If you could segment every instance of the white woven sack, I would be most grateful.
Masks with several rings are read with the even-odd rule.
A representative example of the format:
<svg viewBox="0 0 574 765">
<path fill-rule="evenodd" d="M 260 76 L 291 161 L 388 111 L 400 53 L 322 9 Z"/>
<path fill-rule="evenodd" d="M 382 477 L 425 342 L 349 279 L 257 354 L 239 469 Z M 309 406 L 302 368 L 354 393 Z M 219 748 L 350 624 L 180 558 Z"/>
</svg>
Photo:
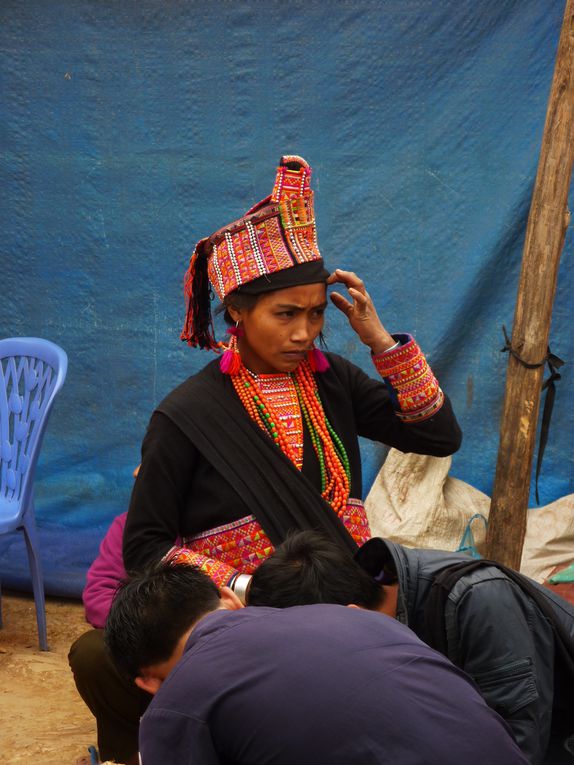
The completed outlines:
<svg viewBox="0 0 574 765">
<path fill-rule="evenodd" d="M 554 568 L 558 566 L 563 567 L 574 562 L 574 493 L 561 498 L 546 506 L 539 508 L 531 508 L 528 512 L 527 529 L 523 549 L 521 565 L 521 572 L 540 582 L 546 580 Z"/>
<path fill-rule="evenodd" d="M 454 550 L 458 548 L 469 520 L 477 512 L 488 518 L 490 501 L 488 496 L 463 481 L 448 476 L 452 458 L 439 458 L 405 453 L 391 449 L 366 499 L 365 506 L 373 536 L 382 536 L 409 547 L 415 547 Z M 539 582 L 544 581 L 555 567 L 568 565 L 574 561 L 574 495 L 569 495 L 541 508 L 529 509 L 521 566 L 522 572 Z M 484 554 L 485 531 L 483 523 L 475 523 L 472 528 L 476 545 L 480 553 Z"/>
<path fill-rule="evenodd" d="M 451 461 L 451 457 L 441 458 L 412 454 L 407 454 L 391 449 L 366 499 L 365 506 L 371 529 L 372 535 L 386 537 L 406 546 L 450 550 L 457 549 L 470 518 L 477 512 L 488 516 L 489 498 L 485 494 L 463 482 L 448 476 Z M 477 523 L 473 527 L 477 547 L 480 551 L 485 538 L 484 525 Z"/>
</svg>

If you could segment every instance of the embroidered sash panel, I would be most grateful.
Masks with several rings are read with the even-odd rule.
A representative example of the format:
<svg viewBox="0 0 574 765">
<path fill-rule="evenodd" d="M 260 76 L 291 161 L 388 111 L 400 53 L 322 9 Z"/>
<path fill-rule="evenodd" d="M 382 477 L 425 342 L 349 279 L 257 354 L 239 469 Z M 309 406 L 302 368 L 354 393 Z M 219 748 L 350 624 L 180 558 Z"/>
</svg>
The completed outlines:
<svg viewBox="0 0 574 765">
<path fill-rule="evenodd" d="M 197 566 L 213 580 L 219 587 L 227 585 L 237 573 L 252 574 L 261 562 L 274 551 L 274 547 L 254 516 L 250 515 L 238 520 L 184 539 L 182 548 L 173 548 L 167 555 L 165 559 L 177 564 L 184 563 Z M 339 517 L 357 544 L 361 545 L 370 538 L 370 529 L 362 500 L 349 498 L 346 509 Z"/>
</svg>

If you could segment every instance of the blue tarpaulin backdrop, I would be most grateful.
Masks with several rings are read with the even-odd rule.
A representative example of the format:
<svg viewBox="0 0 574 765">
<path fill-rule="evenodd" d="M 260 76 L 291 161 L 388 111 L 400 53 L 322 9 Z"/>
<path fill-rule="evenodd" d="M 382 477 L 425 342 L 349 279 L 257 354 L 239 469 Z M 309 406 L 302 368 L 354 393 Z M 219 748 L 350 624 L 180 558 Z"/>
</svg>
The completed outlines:
<svg viewBox="0 0 574 765">
<path fill-rule="evenodd" d="M 492 488 L 506 369 L 501 324 L 511 327 L 526 223 L 564 7 L 563 0 L 366 0 L 322 2 L 151 0 L 3 0 L 0 8 L 1 249 L 0 336 L 39 335 L 60 344 L 69 354 L 69 377 L 52 413 L 37 474 L 37 509 L 49 592 L 78 593 L 99 541 L 113 516 L 126 509 L 142 436 L 153 407 L 173 386 L 207 362 L 207 353 L 189 349 L 178 340 L 183 314 L 182 277 L 195 241 L 233 219 L 271 191 L 276 163 L 282 153 L 300 153 L 313 165 L 320 246 L 329 265 L 354 269 L 364 278 L 389 330 L 413 332 L 453 401 L 466 437 L 451 473 L 488 493 Z M 540 486 L 542 505 L 573 491 L 574 389 L 570 364 L 563 369 Z M 572 237 L 569 231 L 563 256 L 551 334 L 552 351 L 570 362 L 574 359 Z M 326 332 L 329 346 L 369 370 L 370 357 L 332 307 Z M 0 573 L 6 585 L 28 571 L 21 540 L 0 540 Z M 380 447 L 364 446 L 366 490 L 384 458 Z"/>
</svg>

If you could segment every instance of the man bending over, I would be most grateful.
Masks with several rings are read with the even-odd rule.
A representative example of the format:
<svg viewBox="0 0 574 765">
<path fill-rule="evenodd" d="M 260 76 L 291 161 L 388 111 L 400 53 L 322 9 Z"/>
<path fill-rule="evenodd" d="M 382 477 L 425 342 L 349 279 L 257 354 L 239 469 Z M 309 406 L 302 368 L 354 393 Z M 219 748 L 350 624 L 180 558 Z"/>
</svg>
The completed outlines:
<svg viewBox="0 0 574 765">
<path fill-rule="evenodd" d="M 510 571 L 505 572 L 486 561 L 481 565 L 462 553 L 407 548 L 382 538 L 372 538 L 352 557 L 316 532 L 301 532 L 290 537 L 254 573 L 249 592 L 248 605 L 283 607 L 313 603 L 353 604 L 362 608 L 380 611 L 410 627 L 422 640 L 441 651 L 474 679 L 487 703 L 501 715 L 510 726 L 520 746 L 533 764 L 566 765 L 574 760 L 563 748 L 563 742 L 574 730 L 572 711 L 574 707 L 574 606 L 525 577 L 514 580 Z M 455 572 L 442 603 L 435 597 L 441 590 L 432 584 Z M 459 577 L 456 573 L 462 564 L 472 568 Z M 519 585 L 525 579 L 527 591 Z"/>
<path fill-rule="evenodd" d="M 105 640 L 115 662 L 142 687 L 155 695 L 140 725 L 140 749 L 143 765 L 180 765 L 184 763 L 251 765 L 270 763 L 277 765 L 376 765 L 406 763 L 425 765 L 524 765 L 526 761 L 500 717 L 486 705 L 464 674 L 398 622 L 378 613 L 332 605 L 316 605 L 285 609 L 245 608 L 229 588 L 218 589 L 208 577 L 192 566 L 162 564 L 148 573 L 139 575 L 118 591 L 105 628 Z"/>
</svg>

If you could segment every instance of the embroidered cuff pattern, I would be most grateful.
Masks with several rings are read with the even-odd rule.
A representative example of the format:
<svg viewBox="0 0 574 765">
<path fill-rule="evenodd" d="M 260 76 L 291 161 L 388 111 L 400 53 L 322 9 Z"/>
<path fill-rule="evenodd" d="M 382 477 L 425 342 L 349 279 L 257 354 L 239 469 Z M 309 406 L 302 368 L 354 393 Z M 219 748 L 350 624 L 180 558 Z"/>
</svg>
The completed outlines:
<svg viewBox="0 0 574 765">
<path fill-rule="evenodd" d="M 441 407 L 444 401 L 444 395 L 425 358 L 416 342 L 411 336 L 407 335 L 407 342 L 397 348 L 372 356 L 376 369 L 383 378 L 391 395 L 391 399 L 397 415 L 403 421 L 407 423 L 418 422 L 434 415 Z M 393 336 L 399 338 L 406 336 Z"/>
</svg>

